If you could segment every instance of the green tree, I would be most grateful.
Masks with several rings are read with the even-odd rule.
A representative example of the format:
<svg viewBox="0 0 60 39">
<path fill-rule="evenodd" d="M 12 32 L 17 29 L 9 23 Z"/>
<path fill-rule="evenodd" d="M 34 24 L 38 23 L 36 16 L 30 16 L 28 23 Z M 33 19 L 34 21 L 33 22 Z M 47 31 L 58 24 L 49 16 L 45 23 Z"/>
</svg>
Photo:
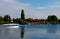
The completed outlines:
<svg viewBox="0 0 60 39">
<path fill-rule="evenodd" d="M 13 23 L 18 23 L 19 18 L 13 18 Z"/>
<path fill-rule="evenodd" d="M 9 15 L 5 15 L 4 18 L 4 23 L 10 23 L 11 21 L 11 17 Z"/>
<path fill-rule="evenodd" d="M 18 24 L 25 24 L 26 22 L 25 21 L 25 17 L 24 10 L 21 10 L 21 18 L 22 19 L 18 20 Z"/>
<path fill-rule="evenodd" d="M 0 17 L 0 21 L 3 21 L 3 17 L 1 15 Z"/>
<path fill-rule="evenodd" d="M 13 23 L 16 23 L 16 19 L 14 17 L 13 19 Z"/>
<path fill-rule="evenodd" d="M 21 10 L 21 19 L 25 19 L 24 10 Z"/>
<path fill-rule="evenodd" d="M 47 19 L 48 22 L 54 24 L 56 24 L 58 19 L 57 18 L 55 15 L 49 15 Z"/>
<path fill-rule="evenodd" d="M 3 18 L 4 17 L 0 16 L 0 24 L 3 24 L 4 23 Z"/>
</svg>

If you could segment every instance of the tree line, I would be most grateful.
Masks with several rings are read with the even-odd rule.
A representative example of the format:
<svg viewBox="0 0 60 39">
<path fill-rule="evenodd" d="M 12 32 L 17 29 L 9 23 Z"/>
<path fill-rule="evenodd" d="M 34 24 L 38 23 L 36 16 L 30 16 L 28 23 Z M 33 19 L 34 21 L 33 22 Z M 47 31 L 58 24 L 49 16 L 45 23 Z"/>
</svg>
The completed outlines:
<svg viewBox="0 0 60 39">
<path fill-rule="evenodd" d="M 3 16 L 5 17 L 0 16 L 0 24 L 7 24 L 14 23 L 23 24 L 27 23 L 25 21 L 25 17 L 24 10 L 21 10 L 21 18 L 15 18 L 11 19 L 11 16 L 7 15 Z"/>
<path fill-rule="evenodd" d="M 0 16 L 0 24 L 8 24 L 13 23 L 24 24 L 33 23 L 31 21 L 32 19 L 27 18 L 29 19 L 25 19 L 25 17 L 24 10 L 21 10 L 21 18 L 13 18 L 12 20 L 11 16 L 7 15 L 3 16 L 5 17 Z M 49 24 L 56 24 L 60 23 L 60 20 L 56 17 L 58 16 L 53 15 L 49 15 L 45 21 L 44 19 L 45 25 L 46 23 Z M 38 22 L 35 22 L 36 24 L 39 23 L 40 24 L 39 20 Z M 35 21 L 36 21 L 36 20 L 35 19 Z M 42 21 L 42 23 L 43 23 L 43 22 Z"/>
</svg>

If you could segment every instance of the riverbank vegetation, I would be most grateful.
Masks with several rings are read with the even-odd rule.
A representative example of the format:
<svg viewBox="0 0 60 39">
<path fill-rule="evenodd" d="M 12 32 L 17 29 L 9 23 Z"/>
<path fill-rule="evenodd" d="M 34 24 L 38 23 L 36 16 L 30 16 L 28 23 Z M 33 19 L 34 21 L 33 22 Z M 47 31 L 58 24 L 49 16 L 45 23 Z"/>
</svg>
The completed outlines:
<svg viewBox="0 0 60 39">
<path fill-rule="evenodd" d="M 0 16 L 0 24 L 12 24 L 10 23 L 22 24 L 22 23 L 25 24 L 60 24 L 60 19 L 56 18 L 58 17 L 54 15 L 50 15 L 46 18 L 48 19 L 37 19 L 29 18 L 25 19 L 25 17 L 24 10 L 21 10 L 21 17 L 19 18 L 10 18 L 12 17 L 8 15 L 2 16 L 4 17 Z"/>
</svg>

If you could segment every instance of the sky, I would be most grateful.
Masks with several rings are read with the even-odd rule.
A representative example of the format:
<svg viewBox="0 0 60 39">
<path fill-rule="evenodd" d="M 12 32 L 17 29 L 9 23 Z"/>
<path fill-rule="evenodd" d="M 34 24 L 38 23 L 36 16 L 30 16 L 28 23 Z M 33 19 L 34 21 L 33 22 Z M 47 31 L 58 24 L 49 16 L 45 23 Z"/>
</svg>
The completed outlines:
<svg viewBox="0 0 60 39">
<path fill-rule="evenodd" d="M 0 0 L 0 16 L 9 15 L 13 18 L 17 18 L 18 16 L 18 19 L 21 15 L 21 10 L 24 9 L 25 17 L 27 18 L 40 19 L 48 19 L 46 18 L 50 15 L 56 15 L 58 19 L 59 18 L 60 20 L 60 0 Z"/>
</svg>

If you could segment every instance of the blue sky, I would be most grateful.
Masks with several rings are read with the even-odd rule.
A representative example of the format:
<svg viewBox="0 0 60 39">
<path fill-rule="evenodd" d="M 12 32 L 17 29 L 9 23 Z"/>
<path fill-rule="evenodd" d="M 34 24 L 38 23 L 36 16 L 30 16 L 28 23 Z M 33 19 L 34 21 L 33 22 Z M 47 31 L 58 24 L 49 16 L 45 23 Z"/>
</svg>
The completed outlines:
<svg viewBox="0 0 60 39">
<path fill-rule="evenodd" d="M 37 6 L 42 5 L 40 6 L 46 5 L 50 5 L 59 0 L 18 0 L 21 1 L 23 3 L 28 3 L 34 5 L 32 6 L 36 6 L 37 4 Z"/>
<path fill-rule="evenodd" d="M 15 18 L 20 17 L 21 11 L 21 9 L 24 9 L 25 15 L 26 18 L 30 18 L 39 19 L 45 19 L 49 16 L 47 15 L 56 15 L 60 20 L 60 14 L 59 16 L 60 12 L 60 0 L 0 0 L 0 16 L 3 16 L 7 14 L 11 16 L 13 18 Z"/>
</svg>

